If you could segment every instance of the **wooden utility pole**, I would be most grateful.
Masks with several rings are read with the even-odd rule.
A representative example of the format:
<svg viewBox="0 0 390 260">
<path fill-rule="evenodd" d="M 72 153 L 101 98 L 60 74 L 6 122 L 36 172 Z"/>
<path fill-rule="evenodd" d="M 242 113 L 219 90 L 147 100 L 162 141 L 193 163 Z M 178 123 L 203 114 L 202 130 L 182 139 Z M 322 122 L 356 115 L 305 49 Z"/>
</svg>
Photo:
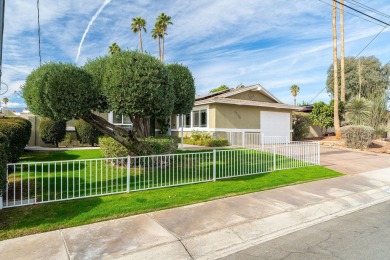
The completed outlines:
<svg viewBox="0 0 390 260">
<path fill-rule="evenodd" d="M 361 96 L 361 83 L 362 85 L 361 78 L 361 61 L 359 58 L 358 65 L 358 71 L 359 87 L 359 99 Z"/>
<path fill-rule="evenodd" d="M 337 39 L 336 18 L 337 10 L 336 6 L 336 2 L 337 1 L 333 0 L 332 11 L 332 15 L 333 47 L 333 54 L 334 84 L 334 125 L 336 137 L 336 139 L 341 139 L 340 129 L 339 112 L 339 101 L 338 80 L 338 70 L 337 49 Z"/>
<path fill-rule="evenodd" d="M 0 0 L 0 36 L 0 88 L 1 90 L 1 85 L 2 67 L 2 52 L 3 40 L 4 26 L 4 22 L 5 4 L 5 0 Z"/>
<path fill-rule="evenodd" d="M 341 98 L 340 96 L 341 101 L 345 102 L 346 89 L 345 82 L 345 62 L 344 37 L 344 0 L 340 0 L 340 26 L 341 46 L 341 52 L 340 56 L 341 64 L 341 72 L 340 70 L 341 78 Z"/>
</svg>

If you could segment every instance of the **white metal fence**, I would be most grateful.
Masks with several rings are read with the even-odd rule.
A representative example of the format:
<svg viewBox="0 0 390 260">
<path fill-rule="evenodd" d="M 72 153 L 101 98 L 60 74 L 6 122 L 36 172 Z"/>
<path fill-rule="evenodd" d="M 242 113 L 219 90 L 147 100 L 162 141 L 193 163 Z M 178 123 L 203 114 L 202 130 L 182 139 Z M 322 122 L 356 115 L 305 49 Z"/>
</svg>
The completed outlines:
<svg viewBox="0 0 390 260">
<path fill-rule="evenodd" d="M 3 199 L 3 207 L 11 207 L 88 197 L 181 185 L 212 181 L 219 179 L 264 173 L 282 169 L 287 169 L 315 165 L 319 165 L 319 142 L 311 143 L 293 143 L 282 145 L 265 146 L 254 149 L 215 150 L 207 152 L 113 158 L 82 160 L 24 163 L 14 163 L 8 164 L 8 181 Z"/>
<path fill-rule="evenodd" d="M 246 132 L 240 131 L 242 132 L 226 132 L 226 135 L 230 145 L 235 146 L 251 149 L 256 149 L 265 145 L 276 145 L 285 144 L 289 143 L 289 137 L 287 136 L 266 136 L 262 133 L 256 132 Z"/>
</svg>

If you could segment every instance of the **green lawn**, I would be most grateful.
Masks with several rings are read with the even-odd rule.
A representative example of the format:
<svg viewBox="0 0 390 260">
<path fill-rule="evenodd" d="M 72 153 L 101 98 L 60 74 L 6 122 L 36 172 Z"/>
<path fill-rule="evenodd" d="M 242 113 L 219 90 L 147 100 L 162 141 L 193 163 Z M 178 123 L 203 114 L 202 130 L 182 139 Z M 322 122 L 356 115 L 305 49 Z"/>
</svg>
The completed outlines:
<svg viewBox="0 0 390 260">
<path fill-rule="evenodd" d="M 0 211 L 0 240 L 30 234 L 85 224 L 169 208 L 241 194 L 264 190 L 287 185 L 340 176 L 341 174 L 320 166 L 311 166 L 300 168 L 266 173 L 235 178 L 169 188 L 149 190 L 113 195 L 42 204 L 36 205 L 4 209 Z M 223 159 L 228 158 L 228 154 L 220 155 L 217 171 L 219 176 L 223 177 L 223 169 L 238 169 L 244 165 L 247 170 L 256 170 L 256 165 L 247 160 L 250 156 L 259 158 L 268 155 L 246 151 L 241 159 L 233 160 L 227 165 L 222 165 Z M 152 181 L 147 179 L 145 173 L 134 171 L 133 180 L 141 181 L 143 185 L 161 184 L 165 182 L 164 178 Z M 58 155 L 48 155 L 47 158 L 56 160 L 65 159 L 69 156 L 89 157 L 93 152 L 83 151 L 74 151 L 70 154 L 66 153 L 62 157 Z M 194 167 L 204 167 L 205 171 L 211 167 L 207 162 L 200 164 L 191 164 L 187 167 L 177 168 L 185 171 L 184 175 L 182 171 L 176 172 L 176 177 L 183 176 L 192 177 L 189 171 Z M 183 162 L 191 162 L 191 152 L 188 156 Z M 153 177 L 163 176 L 158 169 Z M 34 160 L 34 154 L 28 154 L 30 160 Z M 193 159 L 200 155 L 192 154 Z M 278 160 L 285 160 L 285 158 L 278 158 Z M 289 163 L 297 163 L 295 160 Z M 100 185 L 97 190 L 91 189 L 99 191 Z"/>
</svg>

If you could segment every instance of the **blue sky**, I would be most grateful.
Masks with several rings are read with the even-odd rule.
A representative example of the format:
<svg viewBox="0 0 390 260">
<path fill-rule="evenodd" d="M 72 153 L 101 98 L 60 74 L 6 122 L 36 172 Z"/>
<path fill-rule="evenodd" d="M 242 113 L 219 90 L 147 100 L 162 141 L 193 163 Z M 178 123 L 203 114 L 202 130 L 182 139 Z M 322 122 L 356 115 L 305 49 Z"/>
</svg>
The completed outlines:
<svg viewBox="0 0 390 260">
<path fill-rule="evenodd" d="M 325 87 L 327 70 L 332 61 L 332 11 L 331 7 L 317 0 L 300 0 L 296 1 L 266 0 L 259 1 L 247 0 L 199 0 L 195 1 L 117 0 L 40 0 L 41 36 L 41 50 L 43 62 L 52 61 L 70 62 L 82 66 L 87 60 L 106 54 L 110 44 L 115 42 L 123 49 L 135 49 L 139 48 L 138 35 L 130 31 L 131 18 L 142 16 L 147 22 L 147 33 L 143 35 L 144 49 L 153 55 L 158 56 L 157 42 L 151 38 L 151 32 L 156 18 L 162 11 L 172 17 L 173 26 L 169 27 L 165 50 L 165 63 L 178 62 L 188 66 L 193 73 L 198 94 L 206 93 L 211 89 L 223 84 L 234 87 L 241 83 L 245 85 L 259 83 L 284 102 L 292 104 L 293 100 L 289 88 L 292 84 L 300 85 L 301 91 L 297 97 L 298 102 L 311 100 Z M 20 87 L 29 73 L 39 66 L 36 0 L 6 0 L 3 54 L 3 81 L 11 88 L 6 95 L 10 100 L 9 108 L 25 108 L 24 100 L 15 93 Z M 355 56 L 383 27 L 345 13 L 345 40 L 346 56 Z M 361 54 L 365 56 L 374 55 L 384 63 L 390 62 L 390 29 L 388 28 Z M 366 4 L 385 13 L 390 15 L 390 2 L 385 0 L 373 0 Z M 324 91 L 314 101 L 329 101 L 329 95 Z M 89 29 L 82 44 L 78 60 L 76 60 L 81 40 L 89 24 Z M 375 16 L 389 23 L 386 17 Z M 322 0 L 330 4 L 332 0 Z"/>
</svg>

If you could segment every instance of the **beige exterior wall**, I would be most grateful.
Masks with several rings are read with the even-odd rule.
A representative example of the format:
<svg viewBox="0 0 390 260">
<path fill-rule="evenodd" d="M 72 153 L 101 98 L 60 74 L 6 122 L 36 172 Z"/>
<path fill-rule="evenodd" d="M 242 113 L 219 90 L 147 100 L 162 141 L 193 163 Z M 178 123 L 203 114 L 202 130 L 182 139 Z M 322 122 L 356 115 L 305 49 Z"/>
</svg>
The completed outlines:
<svg viewBox="0 0 390 260">
<path fill-rule="evenodd" d="M 261 93 L 257 91 L 247 91 L 228 97 L 231 98 L 243 100 L 259 101 L 262 102 L 276 103 L 276 101 Z"/>
<path fill-rule="evenodd" d="M 232 129 L 252 129 L 259 130 L 261 127 L 260 116 L 260 112 L 262 111 L 283 112 L 290 113 L 290 128 L 291 130 L 292 123 L 291 110 L 283 109 L 277 109 L 261 107 L 248 106 L 244 106 L 225 104 L 215 104 L 215 124 L 217 129 L 223 128 Z"/>
</svg>

